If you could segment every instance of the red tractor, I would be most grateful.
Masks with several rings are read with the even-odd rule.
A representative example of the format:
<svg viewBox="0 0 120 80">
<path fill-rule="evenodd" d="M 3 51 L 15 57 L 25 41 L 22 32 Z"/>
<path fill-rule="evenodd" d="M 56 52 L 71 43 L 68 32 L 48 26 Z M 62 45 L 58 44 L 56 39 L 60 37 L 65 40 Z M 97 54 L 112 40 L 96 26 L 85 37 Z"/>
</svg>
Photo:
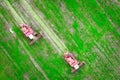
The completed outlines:
<svg viewBox="0 0 120 80">
<path fill-rule="evenodd" d="M 25 24 L 21 24 L 20 26 L 21 30 L 25 36 L 31 40 L 30 44 L 31 46 L 34 42 L 42 37 L 42 36 L 41 32 L 40 34 L 38 34 L 35 32 L 34 31 L 29 25 Z"/>
<path fill-rule="evenodd" d="M 64 58 L 67 63 L 72 67 L 72 71 L 70 72 L 74 73 L 75 72 L 84 65 L 85 65 L 85 62 L 79 62 L 73 55 L 73 54 L 66 52 L 64 54 Z"/>
</svg>

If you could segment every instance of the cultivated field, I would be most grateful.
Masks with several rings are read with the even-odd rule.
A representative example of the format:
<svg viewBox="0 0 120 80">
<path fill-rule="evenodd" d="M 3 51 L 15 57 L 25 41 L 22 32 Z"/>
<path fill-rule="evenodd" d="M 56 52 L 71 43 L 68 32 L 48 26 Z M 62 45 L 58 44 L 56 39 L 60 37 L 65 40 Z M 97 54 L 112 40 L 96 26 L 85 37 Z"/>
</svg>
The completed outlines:
<svg viewBox="0 0 120 80">
<path fill-rule="evenodd" d="M 120 0 L 0 0 L 0 80 L 120 80 Z M 23 34 L 20 29 L 20 23 L 25 23 L 29 25 L 37 32 L 44 32 L 44 37 L 36 42 L 34 45 L 30 46 L 29 44 L 30 40 L 26 38 Z M 63 55 L 65 51 L 71 52 L 75 55 L 78 60 L 86 62 L 86 65 L 72 75 L 70 66 L 63 60 Z"/>
</svg>

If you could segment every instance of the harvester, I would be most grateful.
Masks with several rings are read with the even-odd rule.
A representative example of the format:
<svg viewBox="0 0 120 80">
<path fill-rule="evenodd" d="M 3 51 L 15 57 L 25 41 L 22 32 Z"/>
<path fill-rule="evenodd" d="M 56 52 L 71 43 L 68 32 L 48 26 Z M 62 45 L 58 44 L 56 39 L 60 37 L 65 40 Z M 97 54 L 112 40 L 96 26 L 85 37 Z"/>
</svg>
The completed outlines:
<svg viewBox="0 0 120 80">
<path fill-rule="evenodd" d="M 42 37 L 42 34 L 40 33 L 37 34 L 29 25 L 25 24 L 21 24 L 20 26 L 21 30 L 25 36 L 31 40 L 30 45 L 31 45 L 36 41 Z"/>
<path fill-rule="evenodd" d="M 66 62 L 70 65 L 72 69 L 71 72 L 73 73 L 77 71 L 79 69 L 84 65 L 85 65 L 85 64 L 84 60 L 83 62 L 79 62 L 72 53 L 65 52 L 64 54 L 64 58 Z"/>
</svg>

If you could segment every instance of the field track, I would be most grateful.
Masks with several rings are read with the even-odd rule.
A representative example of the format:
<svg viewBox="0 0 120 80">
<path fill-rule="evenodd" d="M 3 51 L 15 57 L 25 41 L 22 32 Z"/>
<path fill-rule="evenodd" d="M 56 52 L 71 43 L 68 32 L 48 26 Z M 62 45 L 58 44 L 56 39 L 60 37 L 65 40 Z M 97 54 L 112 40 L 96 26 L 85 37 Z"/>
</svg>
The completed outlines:
<svg viewBox="0 0 120 80">
<path fill-rule="evenodd" d="M 120 4 L 119 0 L 110 0 L 106 1 L 102 0 L 93 0 L 89 1 L 79 0 L 72 0 L 68 2 L 67 0 L 60 0 L 56 1 L 52 0 L 47 0 L 43 1 L 39 0 L 17 0 L 19 1 L 11 0 L 0 1 L 0 21 L 0 39 L 1 37 L 0 44 L 0 80 L 24 80 L 22 79 L 29 80 L 85 80 L 119 80 L 120 72 L 120 43 L 120 17 Z M 29 40 L 25 38 L 25 37 L 21 32 L 19 27 L 21 23 L 26 23 L 30 25 L 35 31 L 44 33 L 44 38 L 36 42 L 33 46 L 29 46 Z M 86 62 L 86 65 L 82 68 L 75 74 L 71 74 L 70 70 L 72 69 L 68 66 L 63 59 L 63 53 L 67 51 L 72 52 L 76 56 L 78 60 Z"/>
</svg>

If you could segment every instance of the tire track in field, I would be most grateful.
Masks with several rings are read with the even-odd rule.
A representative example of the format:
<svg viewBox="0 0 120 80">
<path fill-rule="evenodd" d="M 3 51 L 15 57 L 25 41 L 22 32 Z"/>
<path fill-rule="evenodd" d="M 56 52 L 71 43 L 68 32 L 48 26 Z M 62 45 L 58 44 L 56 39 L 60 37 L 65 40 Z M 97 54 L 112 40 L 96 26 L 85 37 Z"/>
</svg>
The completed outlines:
<svg viewBox="0 0 120 80">
<path fill-rule="evenodd" d="M 30 18 L 28 16 L 32 16 L 28 12 L 27 9 L 25 9 L 25 6 L 21 4 L 20 5 L 18 3 L 17 6 L 14 7 L 18 9 L 19 8 L 19 11 L 24 13 L 23 14 L 26 14 L 27 13 L 27 15 L 24 15 L 24 17 L 23 16 L 21 17 L 26 23 L 29 23 L 26 21 L 27 19 L 31 19 L 30 23 L 32 23 L 34 26 L 31 26 L 37 29 L 42 29 L 40 27 L 36 27 L 40 25 L 37 22 L 35 22 L 33 18 Z M 60 51 L 59 47 L 51 39 L 48 35 L 45 34 L 44 36 L 44 38 L 48 39 L 52 45 L 54 46 L 54 48 L 60 53 L 62 52 Z M 18 5 L 21 7 L 18 7 Z M 23 15 L 20 13 L 20 15 Z M 35 26 L 35 27 L 34 26 Z"/>
<path fill-rule="evenodd" d="M 18 70 L 21 70 L 18 65 L 12 58 L 9 54 L 10 52 L 7 51 L 4 47 L 0 46 L 0 47 L 3 51 L 4 53 L 12 63 Z M 0 18 L 4 21 L 2 22 L 6 22 L 4 23 L 9 26 L 7 26 L 10 30 L 11 28 L 10 29 L 11 24 L 8 25 L 8 23 L 6 19 L 4 18 L 2 14 L 0 14 Z M 12 34 L 15 38 L 15 34 L 13 33 Z M 9 33 L 8 32 L 8 34 L 9 34 Z"/>
<path fill-rule="evenodd" d="M 31 18 L 33 15 L 32 15 L 29 13 L 29 10 L 26 8 L 26 5 L 24 5 L 22 3 L 20 4 L 13 3 L 13 6 L 17 13 L 18 12 L 18 14 L 22 20 L 24 20 L 24 22 L 29 23 L 26 20 L 29 20 L 27 19 L 28 18 L 28 16 L 31 16 L 29 19 L 31 18 L 31 20 L 32 22 L 31 23 L 34 24 L 34 26 L 36 26 L 37 27 L 38 26 L 38 29 L 41 29 L 41 28 L 39 25 L 41 24 L 35 21 L 34 21 L 34 18 Z M 65 44 L 58 38 L 57 35 L 52 31 L 52 29 L 48 29 L 51 30 L 52 35 L 54 35 L 56 38 L 53 39 L 53 38 L 51 38 L 51 36 L 48 35 L 49 34 L 44 31 L 45 34 L 45 38 L 47 38 L 50 42 L 55 48 L 60 53 L 65 51 L 65 50 L 69 50 L 66 48 Z M 23 15 L 26 16 L 26 17 L 23 17 Z M 44 21 L 44 24 L 45 24 L 45 21 L 42 19 Z M 26 15 L 27 12 L 27 15 Z M 46 25 L 49 26 L 46 24 Z M 56 44 L 57 41 L 57 44 Z M 18 10 L 19 9 L 19 11 Z M 21 12 L 23 12 L 21 13 Z M 55 39 L 57 39 L 55 40 Z M 61 43 L 59 44 L 59 43 Z M 29 5 L 29 4 L 28 5 Z M 23 13 L 23 14 L 22 14 Z M 27 17 L 27 18 L 26 18 Z M 60 45 L 61 44 L 61 45 Z"/>
<path fill-rule="evenodd" d="M 51 42 L 52 40 L 52 44 L 53 43 L 58 46 L 58 47 L 61 51 L 62 52 L 66 52 L 64 51 L 68 50 L 66 46 L 65 45 L 53 31 L 48 25 L 49 24 L 45 23 L 45 19 L 44 21 L 40 16 L 38 16 L 27 2 L 28 1 L 23 0 L 21 1 L 24 6 L 25 4 L 25 8 L 29 11 L 29 15 L 30 14 L 32 18 L 36 20 L 36 23 L 37 21 L 39 25 L 42 25 L 40 27 L 43 32 L 47 35 L 48 35 L 48 36 L 50 40 Z"/>
<path fill-rule="evenodd" d="M 29 51 L 25 49 L 27 48 L 25 48 L 23 43 L 21 42 L 23 41 L 18 40 L 20 44 L 21 44 L 23 48 L 26 52 L 26 53 L 29 57 L 31 61 L 34 65 L 38 71 L 42 73 L 46 80 L 50 80 L 49 79 L 45 73 L 35 60 L 29 52 Z"/>
<path fill-rule="evenodd" d="M 110 48 L 105 51 L 109 50 L 107 51 L 111 52 L 112 51 L 114 55 L 118 55 L 119 57 L 119 51 L 120 53 L 118 46 L 119 48 L 120 47 L 119 42 L 120 42 L 119 38 L 120 38 L 119 36 L 112 35 L 110 31 L 109 34 L 108 32 L 106 36 L 108 37 L 106 37 L 108 42 L 109 42 L 109 46 L 108 47 Z M 118 25 L 115 24 L 110 17 L 108 13 L 107 14 L 105 10 L 98 0 L 96 0 L 96 2 L 101 9 L 105 14 L 106 15 L 108 20 L 111 24 L 116 30 L 117 34 L 120 35 L 120 27 L 119 29 Z M 111 48 L 115 48 L 114 50 Z M 116 40 L 117 38 L 117 42 Z M 113 36 L 110 36 L 111 35 Z M 113 47 L 113 46 L 114 46 L 115 47 Z M 118 57 L 118 59 L 119 59 L 119 58 Z M 117 59 L 116 58 L 116 60 L 117 60 Z M 117 47 L 116 47 L 116 46 L 117 46 Z"/>
<path fill-rule="evenodd" d="M 119 26 L 114 23 L 110 17 L 108 13 L 106 13 L 105 8 L 104 10 L 103 5 L 102 7 L 98 0 L 96 0 L 96 2 L 101 9 L 105 14 L 106 15 L 108 20 L 113 26 L 116 30 L 119 35 L 120 35 L 120 30 Z"/>
<path fill-rule="evenodd" d="M 21 70 L 19 67 L 14 61 L 7 51 L 1 46 L 0 47 L 8 58 L 13 64 L 17 69 Z"/>
<path fill-rule="evenodd" d="M 28 16 L 32 16 L 29 19 L 31 19 L 31 21 L 30 21 L 31 23 L 34 24 L 34 26 L 36 26 L 36 28 L 41 29 L 41 26 L 40 25 L 42 24 L 38 22 L 34 21 L 34 18 L 32 18 L 33 17 L 33 15 L 29 13 L 29 11 L 28 8 L 26 8 L 26 5 L 23 5 L 25 3 L 21 2 L 21 4 L 15 4 L 15 3 L 13 3 L 14 9 L 16 9 L 16 12 L 18 12 L 18 14 L 22 20 L 24 20 L 24 22 L 29 23 L 26 20 L 28 20 L 27 18 L 28 18 Z M 48 35 L 49 33 L 46 33 L 46 31 L 44 29 L 43 32 L 45 33 L 45 38 L 47 38 L 49 41 L 54 47 L 60 53 L 64 52 L 65 51 L 69 50 L 66 48 L 65 44 L 59 39 L 59 37 L 53 32 L 53 30 L 49 27 L 49 28 L 47 32 L 50 30 L 51 35 L 50 36 Z M 45 25 L 48 26 L 48 24 L 47 23 L 45 24 L 45 22 L 44 19 L 41 18 L 42 20 L 41 22 L 44 22 Z M 37 15 L 38 17 L 41 17 L 37 15 L 36 12 L 35 15 Z M 22 15 L 26 16 L 26 17 L 23 17 Z M 53 37 L 51 38 L 51 36 L 54 36 L 54 38 Z M 23 14 L 21 14 L 21 11 Z M 17 11 L 19 9 L 19 11 Z M 27 13 L 27 16 L 26 13 Z M 19 5 L 19 7 L 18 6 Z M 28 4 L 29 5 L 29 4 Z M 34 11 L 33 12 L 34 12 Z M 27 17 L 27 18 L 26 18 Z M 31 21 L 32 21 L 32 22 Z M 37 26 L 38 26 L 38 27 Z"/>
<path fill-rule="evenodd" d="M 30 54 L 28 50 L 27 51 L 25 47 L 24 46 L 24 45 L 20 39 L 18 38 L 17 37 L 14 32 L 15 31 L 10 32 L 12 33 L 13 37 L 17 38 L 19 43 L 21 44 L 27 55 L 29 55 L 29 57 L 31 61 L 35 67 L 37 70 L 38 68 L 38 71 L 43 73 L 43 77 L 44 76 L 46 80 L 49 80 L 44 72 L 40 66 L 39 68 L 39 66 L 34 59 Z M 1 47 L 5 53 L 7 57 L 11 60 L 16 67 L 20 70 L 19 66 L 17 65 L 7 51 L 1 46 Z M 25 78 L 30 79 L 28 77 L 24 76 Z M 7 22 L 6 19 L 5 22 Z M 10 27 L 11 25 L 12 24 L 9 25 Z M 6 24 L 8 25 L 8 23 Z M 12 29 L 11 27 L 10 29 Z M 8 27 L 9 26 L 7 26 L 7 27 Z M 10 46 L 10 45 L 9 44 L 9 46 Z"/>
<path fill-rule="evenodd" d="M 100 54 L 99 52 L 100 57 L 104 60 L 105 60 L 105 64 L 106 63 L 109 65 L 114 65 L 114 63 L 112 63 L 109 57 L 109 56 L 104 53 L 106 49 L 103 47 L 101 47 L 101 45 L 95 41 L 94 42 L 100 53 L 101 52 Z M 113 72 L 112 73 L 116 74 L 117 72 L 115 68 L 113 67 L 115 66 L 110 66 L 112 70 L 113 68 Z M 111 74 L 110 72 L 109 74 Z M 103 53 L 105 54 L 102 54 Z M 107 52 L 107 54 L 108 54 L 108 53 Z M 118 78 L 118 75 L 117 76 Z"/>
<path fill-rule="evenodd" d="M 25 23 L 23 21 L 16 12 L 12 7 L 8 1 L 7 0 L 3 1 L 7 4 L 6 5 L 10 10 L 13 16 L 16 21 L 17 22 L 19 23 L 17 24 Z"/>
<path fill-rule="evenodd" d="M 34 59 L 30 53 L 28 53 L 30 52 L 25 49 L 27 48 L 25 48 L 23 43 L 19 40 L 18 39 L 19 42 L 23 47 L 29 57 L 31 61 L 39 72 L 41 72 L 45 79 L 48 80 L 49 80 L 49 79 L 42 69 Z M 4 0 L 6 1 L 4 1 L 7 6 L 11 12 L 16 21 L 17 23 L 18 21 L 18 24 L 24 23 L 24 22 L 16 12 L 8 1 Z M 9 56 L 8 55 L 8 57 L 9 57 Z"/>
</svg>

